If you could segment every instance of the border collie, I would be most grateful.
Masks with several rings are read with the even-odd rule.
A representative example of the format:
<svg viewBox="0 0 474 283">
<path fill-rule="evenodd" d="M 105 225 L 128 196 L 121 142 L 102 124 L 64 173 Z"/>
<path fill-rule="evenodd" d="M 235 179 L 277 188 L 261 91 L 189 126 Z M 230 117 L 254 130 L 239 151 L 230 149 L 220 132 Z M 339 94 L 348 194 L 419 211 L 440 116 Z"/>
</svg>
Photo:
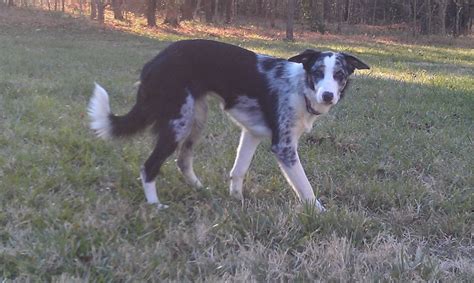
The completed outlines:
<svg viewBox="0 0 474 283">
<path fill-rule="evenodd" d="M 222 108 L 242 130 L 235 163 L 230 173 L 230 194 L 243 201 L 243 181 L 257 147 L 262 139 L 271 137 L 271 149 L 285 177 L 302 202 L 312 202 L 320 212 L 325 209 L 316 198 L 302 166 L 297 152 L 298 140 L 303 133 L 310 131 L 315 120 L 320 115 L 326 113 L 342 98 L 350 75 L 357 69 L 369 69 L 368 65 L 355 57 L 345 53 L 323 52 L 309 49 L 287 60 L 258 54 L 237 46 L 209 40 L 183 40 L 171 44 L 143 67 L 136 102 L 130 112 L 122 116 L 116 116 L 110 112 L 108 93 L 97 83 L 87 110 L 91 120 L 90 126 L 101 139 L 129 136 L 150 126 L 158 136 L 155 148 L 142 167 L 140 174 L 147 202 L 162 208 L 168 207 L 159 201 L 154 181 L 163 163 L 174 151 L 178 151 L 177 164 L 187 183 L 198 188 L 203 186 L 193 171 L 193 149 L 203 130 L 207 117 L 208 108 L 206 96 L 211 93 L 220 98 Z"/>
</svg>

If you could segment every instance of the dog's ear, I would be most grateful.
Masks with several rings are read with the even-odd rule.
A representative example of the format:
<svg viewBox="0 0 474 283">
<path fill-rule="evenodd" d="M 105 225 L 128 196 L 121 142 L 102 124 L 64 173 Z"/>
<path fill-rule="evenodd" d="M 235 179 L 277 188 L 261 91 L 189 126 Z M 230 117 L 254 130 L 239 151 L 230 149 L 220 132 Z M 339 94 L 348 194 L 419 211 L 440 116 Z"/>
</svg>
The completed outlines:
<svg viewBox="0 0 474 283">
<path fill-rule="evenodd" d="M 370 67 L 359 59 L 354 56 L 345 53 L 341 53 L 344 57 L 344 58 L 350 69 L 351 73 L 356 69 L 370 69 Z"/>
<path fill-rule="evenodd" d="M 321 53 L 321 52 L 316 50 L 310 49 L 306 49 L 306 50 L 299 54 L 288 59 L 291 62 L 302 63 L 304 68 L 306 71 L 310 71 L 311 68 L 314 63 Z"/>
</svg>

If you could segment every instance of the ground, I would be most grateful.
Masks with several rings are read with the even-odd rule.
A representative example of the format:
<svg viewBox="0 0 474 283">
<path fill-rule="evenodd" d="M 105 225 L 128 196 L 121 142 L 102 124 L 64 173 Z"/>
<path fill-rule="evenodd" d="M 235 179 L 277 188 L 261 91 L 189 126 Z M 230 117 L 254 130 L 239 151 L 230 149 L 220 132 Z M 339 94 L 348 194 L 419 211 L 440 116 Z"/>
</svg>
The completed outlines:
<svg viewBox="0 0 474 283">
<path fill-rule="evenodd" d="M 139 179 L 139 168 L 151 150 L 153 141 L 146 133 L 134 139 L 109 142 L 98 140 L 88 128 L 86 108 L 95 80 L 109 91 L 113 112 L 125 113 L 135 101 L 134 84 L 144 63 L 172 41 L 198 35 L 205 27 L 189 25 L 176 30 L 146 30 L 94 26 L 86 21 L 55 13 L 50 14 L 9 8 L 0 8 L 0 233 L 0 278 L 41 281 L 141 281 L 145 280 L 202 281 L 331 281 L 472 281 L 474 276 L 473 213 L 474 52 L 472 42 L 450 40 L 438 45 L 367 36 L 309 36 L 293 44 L 249 28 L 236 28 L 236 33 L 208 34 L 203 36 L 241 45 L 258 52 L 287 58 L 307 48 L 338 50 L 353 53 L 372 66 L 371 70 L 358 73 L 345 97 L 333 111 L 318 121 L 312 132 L 300 140 L 300 155 L 314 189 L 328 209 L 323 215 L 299 204 L 280 172 L 266 142 L 260 146 L 245 182 L 245 205 L 228 196 L 228 173 L 232 166 L 239 135 L 238 129 L 211 103 L 212 113 L 201 145 L 196 148 L 196 171 L 208 189 L 196 190 L 186 185 L 177 170 L 174 158 L 170 158 L 157 181 L 160 199 L 171 207 L 162 212 L 146 204 Z"/>
</svg>

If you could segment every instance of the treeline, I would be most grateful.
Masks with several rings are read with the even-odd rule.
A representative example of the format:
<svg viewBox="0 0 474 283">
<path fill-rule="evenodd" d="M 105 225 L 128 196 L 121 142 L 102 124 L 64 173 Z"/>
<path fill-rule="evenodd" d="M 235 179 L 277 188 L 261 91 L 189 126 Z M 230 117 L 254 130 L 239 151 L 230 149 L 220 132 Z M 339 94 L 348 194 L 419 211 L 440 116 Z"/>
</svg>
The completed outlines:
<svg viewBox="0 0 474 283">
<path fill-rule="evenodd" d="M 331 32 L 338 32 L 342 24 L 363 24 L 388 26 L 392 28 L 409 29 L 413 35 L 428 35 L 432 34 L 460 36 L 468 34 L 472 32 L 474 9 L 474 1 L 470 0 L 0 0 L 5 2 L 9 5 L 41 7 L 46 9 L 59 11 L 72 10 L 81 14 L 89 14 L 91 18 L 103 23 L 105 10 L 109 9 L 113 12 L 115 19 L 124 20 L 126 13 L 142 14 L 147 18 L 148 26 L 157 26 L 156 17 L 157 12 L 164 16 L 163 24 L 178 26 L 181 21 L 197 20 L 209 23 L 231 24 L 237 20 L 253 18 L 260 20 L 273 27 L 277 21 L 284 21 L 291 34 L 293 27 L 293 23 L 301 24 L 305 29 L 325 33 L 332 26 Z"/>
</svg>

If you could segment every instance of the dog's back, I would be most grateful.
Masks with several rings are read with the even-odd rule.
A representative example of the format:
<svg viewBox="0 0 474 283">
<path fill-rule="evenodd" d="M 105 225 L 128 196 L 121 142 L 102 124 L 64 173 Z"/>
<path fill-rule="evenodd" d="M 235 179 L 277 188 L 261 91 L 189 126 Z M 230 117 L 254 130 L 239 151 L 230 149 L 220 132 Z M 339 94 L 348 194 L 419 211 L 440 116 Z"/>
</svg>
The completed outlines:
<svg viewBox="0 0 474 283">
<path fill-rule="evenodd" d="M 186 87 L 192 93 L 193 97 L 198 98 L 208 92 L 214 92 L 220 95 L 225 101 L 226 107 L 231 106 L 237 95 L 245 94 L 251 97 L 258 96 L 266 86 L 264 81 L 259 79 L 257 67 L 257 56 L 254 52 L 229 44 L 207 40 L 183 40 L 170 45 L 144 66 L 141 75 L 141 83 L 144 87 L 143 92 L 149 99 L 158 96 L 163 96 L 166 101 L 176 98 L 176 89 Z"/>
</svg>

